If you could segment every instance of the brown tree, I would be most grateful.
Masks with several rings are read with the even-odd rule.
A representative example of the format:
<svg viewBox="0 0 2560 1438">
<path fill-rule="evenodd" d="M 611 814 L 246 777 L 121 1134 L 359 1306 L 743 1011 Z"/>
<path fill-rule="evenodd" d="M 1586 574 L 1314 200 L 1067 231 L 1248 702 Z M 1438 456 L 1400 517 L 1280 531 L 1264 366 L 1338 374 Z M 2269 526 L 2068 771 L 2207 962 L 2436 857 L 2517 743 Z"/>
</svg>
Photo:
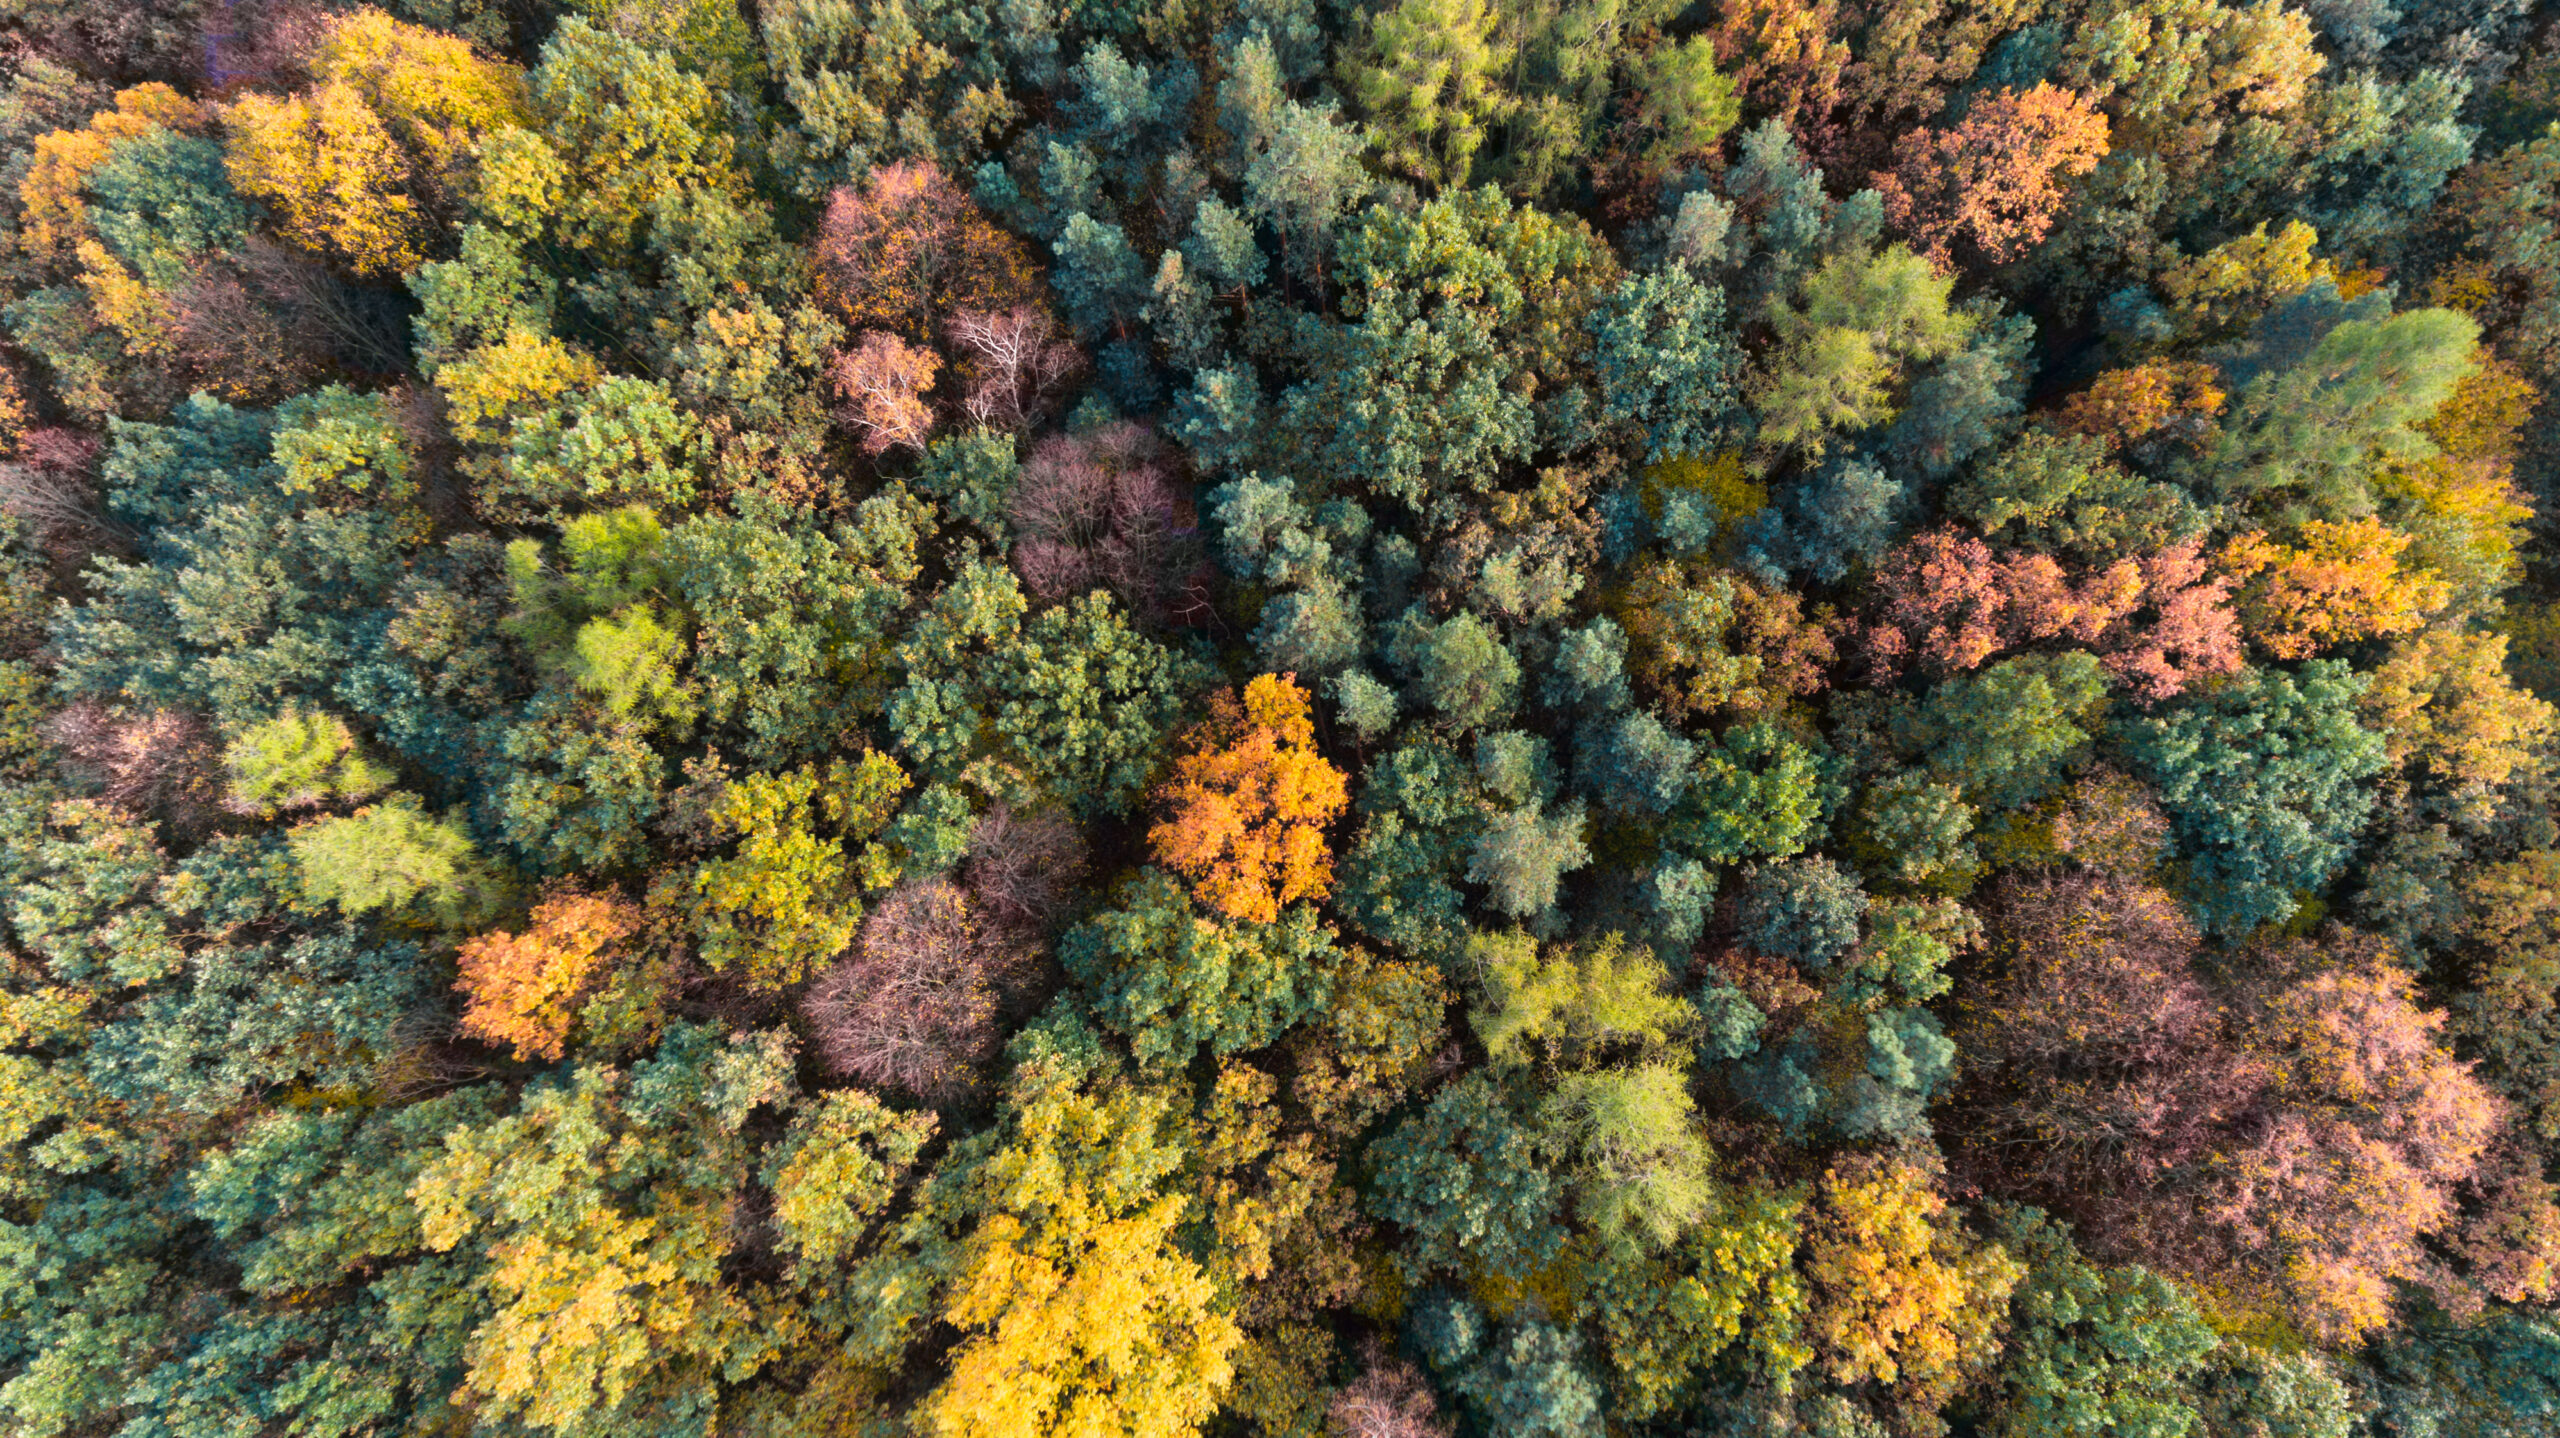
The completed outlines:
<svg viewBox="0 0 2560 1438">
<path fill-rule="evenodd" d="M 1001 1038 L 999 1019 L 1004 1000 L 1029 969 L 1029 952 L 1009 930 L 984 923 L 966 892 L 946 880 L 932 879 L 900 885 L 867 916 L 856 947 L 818 980 L 802 1002 L 817 1051 L 830 1068 L 878 1088 L 898 1090 L 935 1104 L 956 1099 L 970 1091 Z"/>
</svg>

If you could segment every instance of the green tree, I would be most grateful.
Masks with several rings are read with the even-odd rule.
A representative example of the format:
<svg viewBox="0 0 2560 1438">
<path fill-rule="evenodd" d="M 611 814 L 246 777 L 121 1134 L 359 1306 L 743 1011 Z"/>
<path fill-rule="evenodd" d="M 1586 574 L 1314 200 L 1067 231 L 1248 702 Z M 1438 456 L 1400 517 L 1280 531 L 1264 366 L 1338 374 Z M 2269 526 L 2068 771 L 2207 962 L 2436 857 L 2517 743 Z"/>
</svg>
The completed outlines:
<svg viewBox="0 0 2560 1438">
<path fill-rule="evenodd" d="M 2301 893 L 2324 886 L 2342 863 L 2374 800 L 2367 785 L 2388 763 L 2383 738 L 2357 723 L 2356 702 L 2366 683 L 2336 660 L 2305 663 L 2298 676 L 2270 670 L 2247 671 L 2236 681 L 2166 717 L 2132 720 L 2124 729 L 2128 757 L 2154 783 L 2193 873 L 2189 896 L 2209 929 L 2238 934 L 2294 913 Z"/>
<path fill-rule="evenodd" d="M 1198 908 L 1174 878 L 1151 868 L 1121 890 L 1117 905 L 1071 930 L 1058 941 L 1059 962 L 1092 996 L 1097 1017 L 1127 1036 L 1140 1062 L 1154 1068 L 1180 1068 L 1204 1046 L 1221 1056 L 1264 1048 L 1286 1031 L 1325 1012 L 1343 955 L 1309 905 L 1293 905 L 1270 924 L 1226 920 Z"/>
</svg>

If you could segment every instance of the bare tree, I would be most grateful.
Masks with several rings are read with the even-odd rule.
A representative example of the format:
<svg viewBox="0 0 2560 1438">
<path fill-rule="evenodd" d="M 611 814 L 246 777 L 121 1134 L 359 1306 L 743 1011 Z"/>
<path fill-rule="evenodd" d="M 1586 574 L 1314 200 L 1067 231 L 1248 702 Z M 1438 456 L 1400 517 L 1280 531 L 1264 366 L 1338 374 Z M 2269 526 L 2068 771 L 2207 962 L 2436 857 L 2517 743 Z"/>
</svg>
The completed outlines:
<svg viewBox="0 0 2560 1438">
<path fill-rule="evenodd" d="M 814 984 L 802 1004 L 817 1051 L 830 1068 L 877 1087 L 901 1090 L 933 1104 L 957 1100 L 971 1089 L 1000 1040 L 999 1014 L 1006 991 L 1028 966 L 1028 953 L 1005 928 L 981 924 L 967 893 L 944 879 L 904 883 L 884 898 L 865 923 L 857 946 Z"/>
<path fill-rule="evenodd" d="M 1084 366 L 1084 354 L 1061 334 L 1057 321 L 1042 307 L 1019 305 L 997 312 L 963 310 L 952 315 L 946 328 L 951 338 L 969 357 L 970 381 L 961 402 L 964 412 L 978 425 L 1025 428 L 1050 408 L 1062 383 Z"/>
<path fill-rule="evenodd" d="M 1059 916 L 1085 866 L 1086 852 L 1081 832 L 1067 815 L 1054 809 L 1024 816 L 999 803 L 981 816 L 971 834 L 964 870 L 966 882 L 977 902 L 995 921 L 1028 931 L 1043 930 Z"/>
<path fill-rule="evenodd" d="M 1142 426 L 1121 422 L 1081 435 L 1056 435 L 1040 443 L 1021 470 L 1010 505 L 1017 571 L 1035 595 L 1052 601 L 1100 586 L 1109 588 L 1135 613 L 1160 622 L 1180 595 L 1198 559 L 1198 537 L 1191 504 L 1154 434 Z"/>
<path fill-rule="evenodd" d="M 834 354 L 829 377 L 845 401 L 838 414 L 861 433 L 864 452 L 877 455 L 897 445 L 921 449 L 932 432 L 935 417 L 923 398 L 942 362 L 930 349 L 908 343 L 887 331 L 866 331 L 853 349 Z"/>
<path fill-rule="evenodd" d="M 1366 1372 L 1336 1394 L 1328 1411 L 1335 1431 L 1344 1438 L 1449 1438 L 1453 1426 L 1439 1414 L 1430 1390 L 1414 1365 L 1373 1352 Z"/>
<path fill-rule="evenodd" d="M 41 426 L 27 431 L 20 441 L 16 458 L 0 465 L 0 510 L 19 520 L 39 543 L 59 559 L 75 559 L 106 543 L 121 544 L 131 540 L 129 531 L 106 516 L 97 493 L 95 473 L 98 446 L 95 440 L 74 430 Z"/>
<path fill-rule="evenodd" d="M 45 738 L 64 751 L 66 767 L 97 785 L 105 799 L 135 814 L 157 815 L 186 830 L 207 827 L 213 822 L 222 793 L 220 758 L 210 728 L 200 717 L 176 710 L 120 711 L 84 698 L 51 715 L 41 728 Z"/>
</svg>

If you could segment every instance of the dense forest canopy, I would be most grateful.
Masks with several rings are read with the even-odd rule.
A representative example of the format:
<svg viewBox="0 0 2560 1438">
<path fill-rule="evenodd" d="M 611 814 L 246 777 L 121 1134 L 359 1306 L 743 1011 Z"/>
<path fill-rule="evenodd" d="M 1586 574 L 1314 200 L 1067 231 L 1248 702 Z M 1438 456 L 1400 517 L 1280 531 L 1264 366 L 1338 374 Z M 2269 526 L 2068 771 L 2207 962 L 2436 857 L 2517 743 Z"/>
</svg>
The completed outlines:
<svg viewBox="0 0 2560 1438">
<path fill-rule="evenodd" d="M 2560 402 L 2560 31 L 2519 0 L 0 0 L 0 1433 L 16 1438 L 894 1438 L 2504 1438 L 2560 1428 Z"/>
</svg>

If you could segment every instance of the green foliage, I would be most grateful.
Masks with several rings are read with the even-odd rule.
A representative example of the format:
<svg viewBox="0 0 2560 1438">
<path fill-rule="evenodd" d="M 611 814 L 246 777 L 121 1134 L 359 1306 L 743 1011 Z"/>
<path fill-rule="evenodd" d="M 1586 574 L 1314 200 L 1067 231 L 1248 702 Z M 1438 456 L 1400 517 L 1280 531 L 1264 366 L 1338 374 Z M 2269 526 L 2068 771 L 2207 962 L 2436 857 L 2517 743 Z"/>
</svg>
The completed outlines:
<svg viewBox="0 0 2560 1438">
<path fill-rule="evenodd" d="M 1695 1013 L 1670 984 L 1668 975 L 1651 951 L 1613 934 L 1593 943 L 1553 947 L 1543 957 L 1531 939 L 1515 934 L 1479 936 L 1469 944 L 1468 961 L 1480 974 L 1484 998 L 1469 1010 L 1469 1019 L 1489 1056 L 1499 1063 L 1546 1062 L 1579 1065 L 1611 1052 L 1665 1043 L 1691 1023 Z"/>
<path fill-rule="evenodd" d="M 1398 1252 L 1397 1261 L 1415 1277 L 1439 1270 L 1472 1271 L 1519 1281 L 1553 1257 L 1564 1235 L 1554 1221 L 1559 1183 L 1538 1161 L 1535 1135 L 1518 1120 L 1493 1082 L 1473 1074 L 1443 1089 L 1424 1110 L 1398 1125 L 1368 1149 L 1376 1177 L 1368 1199 L 1373 1212 L 1412 1231 L 1414 1242 Z"/>
<path fill-rule="evenodd" d="M 456 928 L 486 915 L 498 901 L 497 878 L 476 852 L 458 820 L 431 818 L 414 795 L 395 794 L 346 816 L 315 820 L 296 827 L 289 839 L 304 898 L 315 904 L 333 904 L 351 916 L 383 911 L 395 916 L 416 914 Z"/>
<path fill-rule="evenodd" d="M 1325 1010 L 1342 956 L 1309 905 L 1294 905 L 1272 924 L 1226 921 L 1198 909 L 1182 886 L 1167 874 L 1151 869 L 1121 891 L 1117 908 L 1103 912 L 1067 933 L 1059 942 L 1059 962 L 1091 995 L 1097 1017 L 1126 1036 L 1142 1064 L 1173 1069 L 1188 1063 L 1204 1045 L 1220 1056 L 1259 1049 Z"/>
<path fill-rule="evenodd" d="M 388 788 L 395 778 L 389 770 L 365 757 L 346 722 L 331 715 L 288 712 L 241 732 L 225 750 L 224 761 L 230 773 L 229 805 L 241 811 L 269 818 L 282 810 L 364 800 Z"/>
<path fill-rule="evenodd" d="M 2034 1209 L 2003 1212 L 1999 1240 L 2027 1267 L 2027 1276 L 2010 1301 L 2014 1333 L 1988 1431 L 2009 1438 L 2137 1433 L 2179 1438 L 2195 1433 L 2245 1431 L 2221 1426 L 2203 1428 L 2193 1387 L 2202 1367 L 2222 1344 L 2198 1313 L 2193 1298 L 2176 1284 L 2140 1268 L 2101 1268 L 2079 1255 L 2065 1230 Z"/>
<path fill-rule="evenodd" d="M 2270 670 L 2255 671 L 2166 717 L 2133 721 L 2125 728 L 2127 753 L 2158 789 L 2192 873 L 2190 896 L 2208 929 L 2238 933 L 2292 915 L 2303 891 L 2319 889 L 2334 874 L 2373 800 L 2367 782 L 2385 766 L 2383 738 L 2359 725 L 2354 708 L 2365 682 L 2334 659 L 2305 664 L 2298 676 Z"/>
</svg>

